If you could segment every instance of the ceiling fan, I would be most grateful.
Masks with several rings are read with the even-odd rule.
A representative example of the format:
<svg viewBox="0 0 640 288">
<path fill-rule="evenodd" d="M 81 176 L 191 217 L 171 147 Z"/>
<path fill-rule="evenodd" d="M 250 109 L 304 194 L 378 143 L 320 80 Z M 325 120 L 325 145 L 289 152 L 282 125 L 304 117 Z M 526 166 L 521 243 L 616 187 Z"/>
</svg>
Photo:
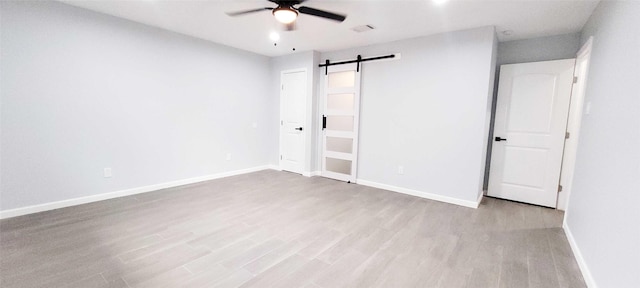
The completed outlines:
<svg viewBox="0 0 640 288">
<path fill-rule="evenodd" d="M 233 17 L 259 12 L 267 10 L 271 10 L 273 15 L 276 19 L 278 21 L 286 25 L 286 30 L 295 30 L 295 21 L 300 13 L 314 16 L 340 22 L 344 21 L 347 15 L 343 15 L 304 6 L 294 7 L 294 5 L 298 5 L 306 1 L 304 0 L 267 0 L 278 5 L 276 8 L 268 7 L 232 12 L 227 12 L 226 14 Z"/>
</svg>

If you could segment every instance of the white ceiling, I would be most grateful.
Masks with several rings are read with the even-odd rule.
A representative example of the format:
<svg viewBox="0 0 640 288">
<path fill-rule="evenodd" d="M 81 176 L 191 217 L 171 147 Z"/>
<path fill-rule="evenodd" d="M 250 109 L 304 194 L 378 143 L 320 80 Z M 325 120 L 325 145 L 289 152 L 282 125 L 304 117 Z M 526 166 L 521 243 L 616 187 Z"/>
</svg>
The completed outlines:
<svg viewBox="0 0 640 288">
<path fill-rule="evenodd" d="M 597 5 L 598 0 L 572 0 L 568 1 L 548 0 L 527 1 L 523 0 L 452 0 L 440 5 L 428 0 L 394 1 L 376 0 L 328 1 L 312 0 L 306 1 L 301 5 L 349 15 L 344 22 L 339 23 L 303 14 L 297 19 L 297 31 L 283 31 L 269 11 L 237 17 L 228 17 L 225 12 L 276 5 L 265 0 L 246 0 L 242 1 L 222 0 L 195 1 L 185 0 L 110 0 L 94 1 L 60 0 L 65 3 L 119 17 L 269 56 L 275 56 L 301 51 L 316 50 L 322 52 L 416 37 L 420 36 L 492 25 L 496 27 L 500 41 L 506 41 L 572 33 L 580 30 Z M 351 28 L 366 24 L 374 26 L 375 30 L 359 33 L 353 32 Z M 277 47 L 269 38 L 269 34 L 276 30 L 281 34 Z M 509 36 L 501 34 L 506 29 L 514 32 Z"/>
</svg>

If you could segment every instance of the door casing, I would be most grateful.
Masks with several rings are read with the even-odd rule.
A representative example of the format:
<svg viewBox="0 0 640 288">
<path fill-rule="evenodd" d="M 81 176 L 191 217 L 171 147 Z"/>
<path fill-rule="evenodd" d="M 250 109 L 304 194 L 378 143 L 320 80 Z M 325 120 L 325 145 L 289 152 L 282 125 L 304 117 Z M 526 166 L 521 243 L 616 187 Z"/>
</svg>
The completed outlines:
<svg viewBox="0 0 640 288">
<path fill-rule="evenodd" d="M 578 82 L 573 85 L 567 130 L 570 138 L 565 140 L 562 168 L 560 179 L 560 184 L 564 189 L 558 194 L 557 209 L 565 211 L 568 205 L 568 201 L 572 188 L 575 163 L 582 117 L 584 113 L 585 101 L 585 93 L 588 79 L 590 58 L 593 37 L 590 37 L 577 54 L 576 61 L 576 68 L 574 74 Z"/>
</svg>

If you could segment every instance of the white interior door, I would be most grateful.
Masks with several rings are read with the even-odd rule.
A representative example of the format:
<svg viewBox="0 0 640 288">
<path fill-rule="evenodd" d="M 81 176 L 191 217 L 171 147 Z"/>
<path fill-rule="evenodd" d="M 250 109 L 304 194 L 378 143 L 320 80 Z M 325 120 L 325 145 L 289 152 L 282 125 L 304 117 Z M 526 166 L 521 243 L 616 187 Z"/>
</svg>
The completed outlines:
<svg viewBox="0 0 640 288">
<path fill-rule="evenodd" d="M 556 208 L 556 203 L 572 84 L 575 59 L 564 60 L 506 65 L 501 66 L 495 124 L 488 195 L 491 196 Z"/>
<path fill-rule="evenodd" d="M 325 77 L 324 118 L 322 165 L 322 176 L 339 180 L 355 183 L 356 178 L 360 97 L 360 72 L 356 72 L 356 64 L 329 66 Z"/>
<path fill-rule="evenodd" d="M 280 167 L 284 170 L 297 173 L 303 173 L 305 158 L 305 131 L 307 84 L 307 72 L 303 70 L 282 72 L 281 77 L 281 102 L 280 156 Z"/>
</svg>

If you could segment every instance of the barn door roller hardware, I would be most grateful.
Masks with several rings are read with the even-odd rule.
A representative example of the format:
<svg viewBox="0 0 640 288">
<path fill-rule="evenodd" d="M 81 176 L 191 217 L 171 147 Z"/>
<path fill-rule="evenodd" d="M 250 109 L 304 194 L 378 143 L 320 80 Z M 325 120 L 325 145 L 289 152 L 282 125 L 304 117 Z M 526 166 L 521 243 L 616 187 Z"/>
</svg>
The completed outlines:
<svg viewBox="0 0 640 288">
<path fill-rule="evenodd" d="M 362 59 L 361 55 L 357 55 L 357 59 L 353 60 L 342 61 L 333 63 L 330 63 L 330 60 L 326 59 L 324 64 L 319 64 L 319 67 L 325 67 L 325 75 L 329 74 L 328 73 L 328 66 L 339 65 L 355 63 L 357 63 L 357 67 L 356 71 L 359 72 L 360 63 L 363 62 L 377 60 L 393 58 L 395 58 L 396 54 L 389 54 L 391 55 L 382 56 L 367 58 Z"/>
</svg>

